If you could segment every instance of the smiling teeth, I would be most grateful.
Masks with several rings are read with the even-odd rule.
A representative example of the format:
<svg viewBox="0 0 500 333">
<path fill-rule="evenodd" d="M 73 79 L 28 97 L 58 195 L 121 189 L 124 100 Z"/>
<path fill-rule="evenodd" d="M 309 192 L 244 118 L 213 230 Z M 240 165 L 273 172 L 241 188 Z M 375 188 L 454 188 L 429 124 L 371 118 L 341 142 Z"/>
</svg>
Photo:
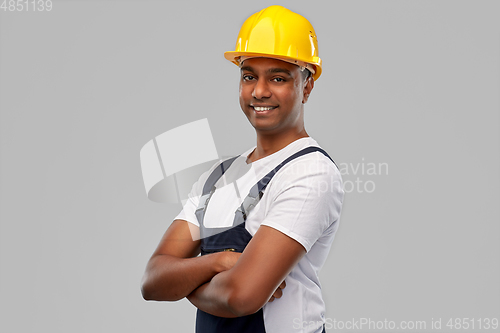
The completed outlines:
<svg viewBox="0 0 500 333">
<path fill-rule="evenodd" d="M 275 107 L 260 107 L 254 106 L 255 111 L 267 111 L 272 109 Z"/>
</svg>

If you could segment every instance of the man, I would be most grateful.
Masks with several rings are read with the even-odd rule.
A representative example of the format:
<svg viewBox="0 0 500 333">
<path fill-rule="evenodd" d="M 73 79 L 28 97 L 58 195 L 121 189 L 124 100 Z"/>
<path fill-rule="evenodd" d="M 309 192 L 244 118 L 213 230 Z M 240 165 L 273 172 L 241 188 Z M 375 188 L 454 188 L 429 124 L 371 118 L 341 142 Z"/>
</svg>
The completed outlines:
<svg viewBox="0 0 500 333">
<path fill-rule="evenodd" d="M 317 42 L 313 27 L 305 18 L 280 6 L 271 6 L 251 16 L 240 29 L 235 52 L 225 52 L 226 58 L 240 66 L 240 106 L 256 132 L 258 144 L 241 155 L 214 166 L 200 177 L 183 209 L 166 232 L 147 266 L 142 285 L 143 296 L 146 300 L 173 301 L 186 297 L 198 308 L 196 332 L 324 332 L 325 314 L 318 274 L 325 261 L 337 229 L 344 194 L 339 170 L 330 158 L 307 133 L 304 126 L 304 107 L 321 72 L 321 61 L 317 54 Z"/>
</svg>

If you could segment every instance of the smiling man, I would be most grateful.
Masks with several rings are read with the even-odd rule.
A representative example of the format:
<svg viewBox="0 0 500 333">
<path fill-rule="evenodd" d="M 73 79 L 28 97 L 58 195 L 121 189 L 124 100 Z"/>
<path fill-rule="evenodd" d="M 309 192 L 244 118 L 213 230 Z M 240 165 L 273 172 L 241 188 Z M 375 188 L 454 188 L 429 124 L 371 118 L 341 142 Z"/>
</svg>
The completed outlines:
<svg viewBox="0 0 500 333">
<path fill-rule="evenodd" d="M 256 146 L 235 157 L 213 166 L 194 184 L 187 203 L 166 232 L 148 263 L 142 284 L 143 297 L 147 300 L 174 301 L 185 297 L 197 307 L 196 333 L 259 332 L 283 333 L 288 332 L 324 332 L 326 317 L 318 274 L 326 259 L 338 226 L 344 193 L 340 173 L 332 159 L 306 132 L 304 124 L 304 107 L 321 73 L 321 61 L 317 54 L 317 42 L 313 27 L 305 18 L 280 6 L 271 6 L 253 15 L 245 21 L 240 31 L 235 51 L 225 52 L 225 57 L 240 67 L 240 92 L 239 97 L 241 108 L 256 132 Z"/>
</svg>

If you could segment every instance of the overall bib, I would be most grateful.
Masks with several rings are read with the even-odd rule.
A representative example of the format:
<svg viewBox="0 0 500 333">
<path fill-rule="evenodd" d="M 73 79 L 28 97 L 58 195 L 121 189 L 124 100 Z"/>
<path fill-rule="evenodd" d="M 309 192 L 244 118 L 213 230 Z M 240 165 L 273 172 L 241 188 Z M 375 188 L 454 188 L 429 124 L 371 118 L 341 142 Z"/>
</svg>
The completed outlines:
<svg viewBox="0 0 500 333">
<path fill-rule="evenodd" d="M 245 228 L 246 219 L 252 208 L 256 206 L 259 201 L 262 197 L 265 189 L 272 178 L 285 164 L 300 156 L 317 151 L 322 153 L 327 157 L 335 164 L 335 163 L 325 151 L 318 147 L 311 146 L 303 149 L 287 158 L 265 176 L 252 187 L 240 206 L 236 211 L 232 226 L 223 228 L 206 228 L 203 223 L 204 217 L 210 198 L 216 189 L 215 184 L 222 176 L 238 156 L 234 157 L 223 162 L 213 170 L 204 185 L 198 208 L 196 214 L 200 227 L 201 245 L 201 255 L 222 251 L 229 251 L 242 252 L 253 236 Z M 196 319 L 196 333 L 265 333 L 263 310 L 262 308 L 254 314 L 235 318 L 225 318 L 212 315 L 198 309 Z"/>
</svg>

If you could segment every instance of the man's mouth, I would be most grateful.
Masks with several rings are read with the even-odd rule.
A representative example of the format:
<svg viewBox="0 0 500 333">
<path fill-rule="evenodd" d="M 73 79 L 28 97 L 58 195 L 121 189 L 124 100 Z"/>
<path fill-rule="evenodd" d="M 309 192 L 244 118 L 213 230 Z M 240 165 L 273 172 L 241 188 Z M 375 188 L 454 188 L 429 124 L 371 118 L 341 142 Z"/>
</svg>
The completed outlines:
<svg viewBox="0 0 500 333">
<path fill-rule="evenodd" d="M 264 112 L 272 110 L 276 108 L 276 106 L 250 106 L 257 112 Z"/>
</svg>

